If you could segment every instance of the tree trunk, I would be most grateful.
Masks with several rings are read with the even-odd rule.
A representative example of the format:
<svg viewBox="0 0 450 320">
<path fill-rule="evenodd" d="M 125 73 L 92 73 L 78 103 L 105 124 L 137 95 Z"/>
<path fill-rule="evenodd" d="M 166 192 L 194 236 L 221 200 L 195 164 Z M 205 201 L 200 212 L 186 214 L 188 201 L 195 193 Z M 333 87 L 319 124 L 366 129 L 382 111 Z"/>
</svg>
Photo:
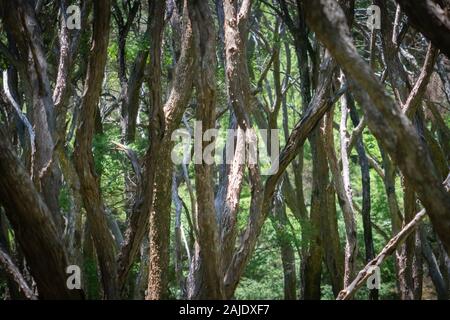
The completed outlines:
<svg viewBox="0 0 450 320">
<path fill-rule="evenodd" d="M 0 128 L 0 170 L 2 178 L 0 182 L 0 200 L 15 231 L 15 235 L 24 253 L 32 275 L 37 285 L 40 299 L 81 299 L 83 295 L 79 290 L 69 290 L 66 286 L 67 276 L 65 272 L 68 265 L 66 253 L 56 227 L 52 220 L 52 215 L 39 193 L 38 193 L 24 168 L 20 165 L 20 161 L 12 151 L 12 146 L 8 143 L 8 138 Z"/>
<path fill-rule="evenodd" d="M 363 138 L 359 137 L 356 142 L 356 149 L 358 154 L 358 158 L 361 170 L 362 196 L 362 212 L 365 248 L 365 259 L 367 263 L 374 258 L 375 254 L 372 231 L 371 210 L 370 175 L 368 159 L 365 151 Z M 350 116 L 355 128 L 361 123 L 351 94 L 347 94 L 347 100 L 350 111 Z M 378 300 L 378 289 L 372 289 L 369 294 L 369 299 L 374 300 Z"/>
<path fill-rule="evenodd" d="M 290 239 L 291 235 L 287 230 L 289 222 L 286 213 L 286 207 L 280 194 L 274 198 L 273 219 L 274 223 L 273 224 L 277 235 L 278 245 L 279 243 L 283 269 L 284 283 L 284 300 L 297 300 L 297 285 L 295 256 L 295 252 Z"/>
<path fill-rule="evenodd" d="M 370 128 L 399 166 L 403 173 L 415 189 L 447 251 L 450 252 L 450 199 L 442 184 L 426 147 L 422 144 L 418 135 L 411 123 L 401 112 L 379 83 L 377 78 L 373 74 L 370 68 L 359 55 L 352 42 L 343 12 L 334 0 L 324 0 L 319 2 L 307 2 L 307 21 L 319 38 L 327 47 L 350 77 L 354 79 L 352 87 L 356 97 L 362 105 Z M 403 143 L 407 140 L 411 143 Z"/>
<path fill-rule="evenodd" d="M 308 246 L 305 251 L 306 255 L 302 257 L 305 261 L 302 261 L 303 267 L 301 278 L 301 299 L 308 300 L 320 300 L 321 296 L 321 277 L 322 273 L 323 239 L 323 234 L 321 233 L 322 219 L 327 216 L 329 208 L 327 201 L 328 197 L 326 191 L 328 183 L 328 169 L 324 147 L 319 125 L 318 125 L 311 135 L 310 140 L 312 150 L 313 164 L 313 180 L 311 200 L 311 207 L 307 230 L 309 230 L 307 239 L 302 239 L 303 245 Z"/>
<path fill-rule="evenodd" d="M 215 112 L 216 102 L 215 69 L 217 63 L 215 53 L 216 49 L 214 24 L 208 3 L 200 0 L 195 0 L 190 11 L 193 24 L 194 35 L 196 39 L 196 49 L 197 67 L 200 75 L 195 84 L 198 96 L 197 116 L 196 117 L 200 124 L 200 129 L 197 121 L 196 129 L 196 139 L 202 138 L 201 150 L 195 150 L 195 180 L 197 200 L 196 232 L 197 236 L 194 255 L 188 280 L 188 298 L 193 299 L 224 299 L 222 266 L 220 256 L 218 232 L 214 199 L 214 192 L 212 170 L 212 166 L 204 156 L 203 151 L 212 141 L 204 141 L 204 135 L 207 130 L 215 128 L 216 117 Z"/>
<path fill-rule="evenodd" d="M 54 155 L 55 124 L 56 120 L 47 69 L 47 62 L 43 48 L 42 35 L 37 22 L 34 10 L 28 1 L 21 0 L 16 3 L 6 2 L 3 19 L 7 25 L 17 46 L 21 61 L 29 62 L 24 67 L 19 69 L 23 81 L 28 91 L 30 106 L 31 121 L 34 125 L 36 150 L 31 153 L 32 178 L 37 188 L 44 198 L 51 213 L 58 232 L 62 231 L 62 218 L 60 214 L 58 200 L 60 188 L 60 173 L 57 159 Z"/>
<path fill-rule="evenodd" d="M 88 61 L 88 69 L 85 84 L 85 89 L 81 106 L 79 122 L 76 135 L 74 155 L 75 165 L 80 181 L 80 191 L 86 212 L 99 261 L 105 295 L 110 299 L 115 299 L 119 298 L 116 261 L 114 240 L 109 230 L 106 213 L 101 196 L 99 180 L 95 170 L 94 160 L 92 152 L 92 145 L 95 127 L 95 121 L 102 85 L 106 63 L 109 38 L 111 1 L 94 2 L 94 21 L 92 45 Z"/>
<path fill-rule="evenodd" d="M 148 172 L 155 175 L 152 185 L 155 189 L 153 207 L 150 211 L 150 226 L 149 241 L 150 245 L 148 293 L 146 299 L 159 299 L 168 297 L 168 275 L 167 271 L 169 264 L 169 240 L 171 205 L 171 191 L 172 169 L 171 151 L 173 144 L 171 140 L 171 134 L 178 126 L 191 95 L 194 76 L 194 43 L 192 25 L 188 3 L 184 0 L 183 24 L 184 30 L 181 43 L 181 54 L 175 70 L 175 76 L 169 96 L 164 108 L 154 110 L 153 125 L 152 144 L 156 143 L 157 152 L 152 154 L 152 160 L 154 164 L 155 172 Z"/>
<path fill-rule="evenodd" d="M 327 116 L 325 127 L 326 146 L 326 150 L 331 171 L 333 175 L 334 184 L 340 205 L 343 213 L 345 225 L 346 233 L 345 261 L 344 276 L 344 287 L 348 286 L 356 273 L 357 241 L 356 216 L 354 210 L 352 200 L 348 186 L 348 178 L 343 177 L 347 174 L 341 174 L 340 170 L 338 166 L 338 162 L 334 145 L 333 126 L 333 112 L 330 112 Z M 347 147 L 345 142 L 343 148 Z M 347 171 L 348 169 L 348 161 L 347 163 Z"/>
</svg>

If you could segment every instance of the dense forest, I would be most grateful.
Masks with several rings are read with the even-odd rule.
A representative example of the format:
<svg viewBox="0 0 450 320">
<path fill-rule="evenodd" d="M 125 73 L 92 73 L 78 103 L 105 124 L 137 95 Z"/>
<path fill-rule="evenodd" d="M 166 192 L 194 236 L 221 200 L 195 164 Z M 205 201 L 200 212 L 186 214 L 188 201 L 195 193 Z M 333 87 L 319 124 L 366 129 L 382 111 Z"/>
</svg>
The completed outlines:
<svg viewBox="0 0 450 320">
<path fill-rule="evenodd" d="M 17 0 L 0 0 L 0 299 L 118 299 L 137 300 L 183 299 L 392 300 L 450 299 L 450 0 Z"/>
</svg>

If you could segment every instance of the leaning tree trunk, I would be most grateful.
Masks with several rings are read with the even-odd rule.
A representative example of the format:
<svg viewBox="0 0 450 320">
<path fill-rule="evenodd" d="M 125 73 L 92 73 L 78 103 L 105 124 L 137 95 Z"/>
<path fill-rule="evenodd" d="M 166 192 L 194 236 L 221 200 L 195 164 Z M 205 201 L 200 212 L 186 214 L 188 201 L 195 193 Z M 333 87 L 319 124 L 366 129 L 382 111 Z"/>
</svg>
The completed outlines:
<svg viewBox="0 0 450 320">
<path fill-rule="evenodd" d="M 25 256 L 38 289 L 40 299 L 81 299 L 84 295 L 78 290 L 69 290 L 66 285 L 67 275 L 65 271 L 68 265 L 67 255 L 58 231 L 52 219 L 52 215 L 42 197 L 37 191 L 27 172 L 20 162 L 2 129 L 0 129 L 0 171 L 2 178 L 0 182 L 0 201 L 15 232 L 15 236 Z"/>
<path fill-rule="evenodd" d="M 352 42 L 343 12 L 334 0 L 323 0 L 319 2 L 307 2 L 307 21 L 319 38 L 327 47 L 352 80 L 351 84 L 356 97 L 363 106 L 369 127 L 398 165 L 405 176 L 410 182 L 416 191 L 430 218 L 436 231 L 448 252 L 450 252 L 450 200 L 428 152 L 411 123 L 401 112 L 379 83 L 369 66 L 359 55 Z"/>
<path fill-rule="evenodd" d="M 33 7 L 27 1 L 21 0 L 16 3 L 10 2 L 5 2 L 3 20 L 8 27 L 17 46 L 19 61 L 26 61 L 19 69 L 21 77 L 25 87 L 30 110 L 31 122 L 34 126 L 35 140 L 35 149 L 31 153 L 32 178 L 37 188 L 44 198 L 51 213 L 55 224 L 60 233 L 62 229 L 62 217 L 60 213 L 58 200 L 60 188 L 60 173 L 57 159 L 54 154 L 55 140 L 55 125 L 56 121 L 48 71 L 48 67 L 43 47 L 43 36 L 38 25 Z"/>
</svg>

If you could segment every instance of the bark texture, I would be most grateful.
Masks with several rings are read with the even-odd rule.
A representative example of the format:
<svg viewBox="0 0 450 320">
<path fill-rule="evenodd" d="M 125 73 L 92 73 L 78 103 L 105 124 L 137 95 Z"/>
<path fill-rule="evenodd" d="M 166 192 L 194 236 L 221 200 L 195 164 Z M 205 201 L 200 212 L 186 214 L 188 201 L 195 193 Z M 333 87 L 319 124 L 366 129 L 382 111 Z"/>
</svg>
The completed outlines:
<svg viewBox="0 0 450 320">
<path fill-rule="evenodd" d="M 117 270 L 114 240 L 108 226 L 107 215 L 102 199 L 100 190 L 99 179 L 95 169 L 92 147 L 95 129 L 95 118 L 98 111 L 98 106 L 106 63 L 109 38 L 111 4 L 109 0 L 94 3 L 94 21 L 92 41 L 92 45 L 89 56 L 87 74 L 80 112 L 79 122 L 76 135 L 74 155 L 75 165 L 80 181 L 80 191 L 88 220 L 99 261 L 105 295 L 112 300 L 119 297 L 117 277 Z"/>
<path fill-rule="evenodd" d="M 343 12 L 334 0 L 323 0 L 316 2 L 307 3 L 307 21 L 319 38 L 327 47 L 344 69 L 350 78 L 354 78 L 354 89 L 362 88 L 366 92 L 356 91 L 355 94 L 363 106 L 369 127 L 376 137 L 381 140 L 385 148 L 398 164 L 403 173 L 413 186 L 426 209 L 439 236 L 448 251 L 450 250 L 450 235 L 448 231 L 450 227 L 450 199 L 438 176 L 427 149 L 421 141 L 411 123 L 401 112 L 379 83 L 369 67 L 359 55 L 353 45 Z M 402 143 L 409 140 L 408 144 Z"/>
</svg>

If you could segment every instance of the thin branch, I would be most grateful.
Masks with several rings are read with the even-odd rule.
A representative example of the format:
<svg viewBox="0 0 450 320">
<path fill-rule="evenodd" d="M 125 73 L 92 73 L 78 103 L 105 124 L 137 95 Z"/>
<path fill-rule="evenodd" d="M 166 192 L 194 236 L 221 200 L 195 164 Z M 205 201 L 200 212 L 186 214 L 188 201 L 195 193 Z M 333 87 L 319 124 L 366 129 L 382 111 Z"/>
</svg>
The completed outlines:
<svg viewBox="0 0 450 320">
<path fill-rule="evenodd" d="M 35 162 L 34 161 L 34 157 L 36 152 L 35 133 L 33 128 L 27 117 L 23 114 L 19 105 L 15 100 L 9 88 L 8 71 L 4 69 L 3 74 L 3 88 L 7 98 L 17 114 L 17 115 L 20 120 L 26 127 L 29 134 L 31 147 L 31 163 Z M 33 175 L 33 169 L 31 174 Z"/>
<path fill-rule="evenodd" d="M 430 43 L 426 56 L 426 58 L 420 75 L 404 106 L 403 109 L 405 114 L 409 117 L 413 115 L 419 106 L 427 87 L 428 83 L 433 72 L 433 68 L 437 58 L 438 54 L 438 50 Z"/>
<path fill-rule="evenodd" d="M 0 262 L 4 267 L 5 271 L 8 273 L 17 284 L 20 289 L 24 294 L 27 299 L 32 300 L 37 300 L 37 297 L 29 287 L 24 278 L 17 267 L 7 253 L 0 247 Z"/>
<path fill-rule="evenodd" d="M 136 152 L 130 148 L 120 143 L 116 142 L 112 142 L 116 147 L 117 150 L 123 151 L 131 163 L 137 179 L 137 183 L 140 187 L 142 184 L 142 173 L 141 166 L 139 162 L 138 156 Z"/>
<path fill-rule="evenodd" d="M 368 161 L 370 166 L 376 171 L 379 176 L 383 179 L 385 178 L 385 174 L 383 170 L 380 165 L 372 156 L 368 155 L 367 154 Z"/>
<path fill-rule="evenodd" d="M 356 292 L 375 271 L 386 259 L 388 257 L 394 253 L 397 247 L 407 239 L 410 234 L 414 231 L 426 214 L 425 208 L 418 213 L 417 213 L 413 220 L 404 227 L 396 236 L 392 238 L 375 259 L 374 259 L 367 264 L 364 269 L 361 270 L 351 284 L 341 291 L 336 300 L 348 300 L 352 298 Z"/>
<path fill-rule="evenodd" d="M 348 144 L 347 151 L 350 154 L 358 139 L 360 137 L 366 126 L 366 122 L 364 117 L 362 117 L 357 127 L 353 130 Z"/>
</svg>

